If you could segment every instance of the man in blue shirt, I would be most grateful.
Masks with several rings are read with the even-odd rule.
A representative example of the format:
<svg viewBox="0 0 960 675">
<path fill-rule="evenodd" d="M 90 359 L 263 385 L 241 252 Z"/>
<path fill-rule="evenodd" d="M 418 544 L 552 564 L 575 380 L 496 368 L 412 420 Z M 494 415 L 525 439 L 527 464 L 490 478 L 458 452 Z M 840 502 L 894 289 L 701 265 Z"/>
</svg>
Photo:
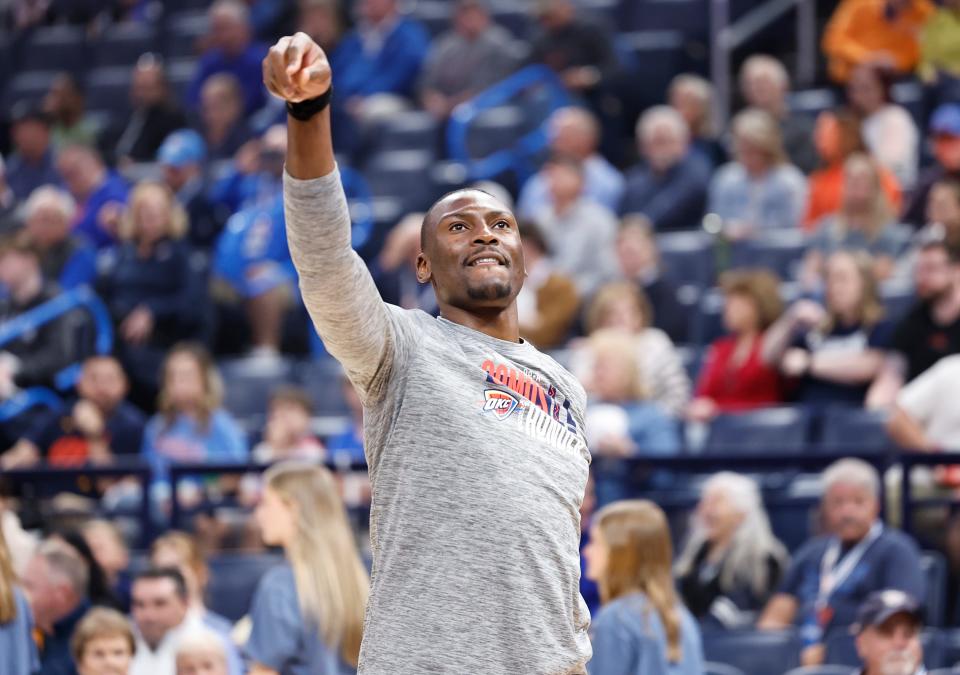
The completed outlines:
<svg viewBox="0 0 960 675">
<path fill-rule="evenodd" d="M 157 153 L 156 159 L 162 168 L 165 182 L 174 191 L 177 200 L 187 213 L 189 221 L 189 239 L 193 245 L 206 249 L 211 248 L 222 228 L 228 214 L 222 213 L 208 195 L 208 186 L 204 171 L 204 164 L 206 160 L 206 146 L 204 140 L 197 131 L 190 129 L 181 129 L 172 133 L 164 140 Z"/>
<path fill-rule="evenodd" d="M 706 204 L 707 192 L 711 174 L 709 162 L 691 148 L 689 130 L 680 113 L 667 106 L 655 106 L 644 113 L 637 124 L 636 135 L 644 163 L 631 170 L 626 177 L 626 187 L 620 207 L 620 214 L 640 214 L 647 217 L 657 232 L 699 228 Z"/>
<path fill-rule="evenodd" d="M 41 667 L 40 675 L 76 675 L 70 648 L 70 640 L 74 627 L 90 606 L 87 591 L 89 572 L 87 564 L 71 546 L 58 540 L 46 540 L 40 546 L 27 567 L 23 579 L 23 585 L 29 599 L 39 637 Z"/>
<path fill-rule="evenodd" d="M 15 105 L 11 114 L 11 137 L 15 151 L 7 158 L 5 171 L 7 183 L 18 201 L 25 200 L 33 190 L 45 184 L 60 184 L 60 178 L 55 170 L 51 141 L 51 122 L 48 116 L 37 106 L 26 100 Z"/>
<path fill-rule="evenodd" d="M 259 109 L 265 102 L 261 62 L 267 51 L 266 46 L 253 41 L 248 8 L 245 3 L 237 0 L 217 0 L 209 10 L 210 27 L 208 37 L 211 48 L 201 58 L 187 94 L 188 105 L 195 109 L 199 106 L 201 89 L 208 78 L 219 73 L 228 73 L 235 76 L 243 89 L 244 109 L 248 115 Z"/>
<path fill-rule="evenodd" d="M 99 154 L 95 149 L 79 145 L 73 145 L 62 149 L 57 158 L 57 166 L 67 188 L 78 204 L 78 212 L 73 227 L 75 232 L 82 235 L 99 249 L 112 245 L 115 241 L 118 223 L 127 199 L 128 187 L 126 182 L 118 175 L 108 170 Z"/>
<path fill-rule="evenodd" d="M 345 36 L 331 57 L 337 99 L 344 102 L 349 112 L 355 116 L 362 113 L 365 98 L 377 94 L 392 94 L 404 97 L 412 96 L 421 66 L 428 52 L 430 39 L 423 25 L 399 15 L 396 0 L 361 0 L 358 5 L 360 20 L 356 29 Z"/>
<path fill-rule="evenodd" d="M 898 589 L 918 598 L 924 597 L 924 584 L 917 547 L 908 537 L 897 531 L 885 528 L 878 517 L 880 508 L 880 479 L 875 469 L 861 459 L 842 459 L 829 466 L 823 474 L 824 492 L 822 508 L 829 533 L 812 539 L 799 549 L 777 593 L 769 602 L 757 624 L 760 630 L 781 630 L 793 625 L 799 626 L 804 647 L 801 656 L 802 665 L 817 665 L 824 660 L 824 635 L 830 630 L 846 627 L 855 623 L 859 607 L 871 592 L 886 589 Z"/>
</svg>

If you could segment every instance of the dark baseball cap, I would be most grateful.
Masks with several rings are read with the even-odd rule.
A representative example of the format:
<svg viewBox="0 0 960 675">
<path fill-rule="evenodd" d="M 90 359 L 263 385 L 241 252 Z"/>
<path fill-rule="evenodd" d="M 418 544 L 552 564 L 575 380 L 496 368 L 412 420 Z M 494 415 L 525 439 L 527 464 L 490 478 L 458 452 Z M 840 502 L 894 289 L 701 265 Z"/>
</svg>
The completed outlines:
<svg viewBox="0 0 960 675">
<path fill-rule="evenodd" d="M 922 624 L 922 613 L 918 601 L 909 594 L 900 590 L 890 589 L 871 593 L 861 605 L 859 609 L 856 622 L 851 628 L 851 633 L 858 634 L 868 627 L 881 625 L 893 616 L 903 613 L 908 615 L 915 620 L 918 624 Z"/>
</svg>

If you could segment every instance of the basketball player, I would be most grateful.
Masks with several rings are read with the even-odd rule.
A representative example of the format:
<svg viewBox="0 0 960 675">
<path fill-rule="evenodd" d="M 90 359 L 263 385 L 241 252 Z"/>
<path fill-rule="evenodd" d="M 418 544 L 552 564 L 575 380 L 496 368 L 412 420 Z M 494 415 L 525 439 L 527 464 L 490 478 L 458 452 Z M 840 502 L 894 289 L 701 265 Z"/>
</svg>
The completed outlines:
<svg viewBox="0 0 960 675">
<path fill-rule="evenodd" d="M 360 657 L 360 673 L 394 675 L 434 673 L 461 675 L 584 673 L 591 651 L 587 633 L 590 616 L 579 594 L 579 516 L 590 460 L 583 433 L 584 390 L 572 375 L 519 336 L 516 298 L 526 274 L 515 217 L 502 203 L 483 191 L 462 190 L 446 195 L 430 208 L 423 222 L 416 276 L 434 287 L 441 318 L 383 303 L 363 262 L 350 248 L 350 219 L 331 144 L 329 105 L 332 73 L 325 54 L 307 35 L 299 33 L 277 41 L 262 64 L 268 91 L 287 101 L 289 134 L 284 189 L 287 236 L 307 309 L 329 352 L 340 361 L 363 402 L 365 450 L 373 492 L 370 531 L 373 559 L 372 584 Z"/>
</svg>

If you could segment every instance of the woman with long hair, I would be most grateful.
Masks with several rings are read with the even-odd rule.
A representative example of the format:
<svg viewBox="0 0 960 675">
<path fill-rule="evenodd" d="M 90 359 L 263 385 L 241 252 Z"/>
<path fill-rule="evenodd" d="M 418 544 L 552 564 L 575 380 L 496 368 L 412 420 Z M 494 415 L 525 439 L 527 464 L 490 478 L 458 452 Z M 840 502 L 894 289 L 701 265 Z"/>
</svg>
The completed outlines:
<svg viewBox="0 0 960 675">
<path fill-rule="evenodd" d="M 805 204 L 807 187 L 806 179 L 796 167 L 790 164 L 783 146 L 780 126 L 777 120 L 767 112 L 759 109 L 748 109 L 739 113 L 732 121 L 735 160 L 718 169 L 710 184 L 708 211 L 718 215 L 725 221 L 725 231 L 733 238 L 749 237 L 763 230 L 795 228 L 799 225 Z"/>
<path fill-rule="evenodd" d="M 700 621 L 728 628 L 738 628 L 751 625 L 757 612 L 763 608 L 781 578 L 789 559 L 786 549 L 773 534 L 756 482 L 748 477 L 730 472 L 721 472 L 714 475 L 704 484 L 694 518 L 692 531 L 677 561 L 674 571 L 685 604 Z"/>
<path fill-rule="evenodd" d="M 260 582 L 254 598 L 250 615 L 252 628 L 245 652 L 253 663 L 252 675 L 326 675 L 355 671 L 359 660 L 364 615 L 369 589 L 369 579 L 359 555 L 333 475 L 324 467 L 292 461 L 275 464 L 265 475 L 265 490 L 255 513 L 265 544 L 283 547 L 287 562 L 267 572 Z"/>
<path fill-rule="evenodd" d="M 826 265 L 825 301 L 823 306 L 811 300 L 799 300 L 766 333 L 763 346 L 763 359 L 797 384 L 792 397 L 798 402 L 815 406 L 842 404 L 864 406 L 869 387 L 880 371 L 893 334 L 893 326 L 886 321 L 871 258 L 862 252 L 840 250 L 829 256 Z"/>
<path fill-rule="evenodd" d="M 39 658 L 32 633 L 34 628 L 32 614 L 26 597 L 18 583 L 9 551 L 7 547 L 2 528 L 0 528 L 0 656 L 0 675 L 32 675 L 40 670 Z"/>
<path fill-rule="evenodd" d="M 845 182 L 844 166 L 847 159 L 853 154 L 868 152 L 863 139 L 860 118 L 851 110 L 839 109 L 821 113 L 817 119 L 813 141 L 822 163 L 822 167 L 810 174 L 807 209 L 803 222 L 805 229 L 812 231 L 823 217 L 838 212 L 842 204 Z M 880 172 L 880 184 L 894 211 L 899 212 L 902 199 L 901 188 L 895 176 L 884 167 Z"/>
<path fill-rule="evenodd" d="M 825 259 L 831 254 L 842 249 L 861 251 L 871 254 L 875 261 L 875 273 L 880 280 L 888 278 L 893 270 L 895 260 L 901 251 L 901 243 L 894 228 L 897 221 L 896 215 L 881 185 L 881 168 L 871 157 L 862 153 L 855 153 L 846 160 L 843 167 L 844 179 L 842 201 L 838 211 L 825 217 L 817 224 L 815 232 L 809 241 L 801 275 L 801 280 L 805 287 L 815 289 L 822 276 Z"/>
<path fill-rule="evenodd" d="M 157 372 L 165 352 L 177 342 L 201 338 L 206 320 L 206 279 L 202 266 L 198 265 L 186 237 L 189 226 L 187 215 L 168 186 L 161 182 L 143 181 L 132 190 L 127 207 L 118 226 L 118 244 L 109 256 L 105 256 L 97 287 L 116 324 L 118 355 L 131 381 L 131 399 L 144 410 L 152 410 L 158 385 Z"/>
<path fill-rule="evenodd" d="M 155 499 L 162 502 L 169 497 L 169 486 L 166 479 L 168 466 L 173 462 L 233 461 L 242 462 L 248 459 L 248 447 L 245 435 L 231 415 L 222 407 L 223 395 L 223 384 L 213 359 L 201 345 L 182 342 L 171 349 L 162 367 L 161 388 L 158 400 L 158 411 L 145 428 L 142 455 L 153 465 L 158 481 L 153 487 Z M 200 496 L 197 489 L 186 494 L 186 501 L 196 503 Z"/>
<path fill-rule="evenodd" d="M 590 530 L 590 541 L 583 551 L 586 561 L 586 576 L 597 582 L 602 606 L 592 623 L 593 657 L 588 666 L 590 675 L 702 675 L 704 667 L 700 632 L 695 620 L 677 596 L 671 571 L 673 549 L 666 517 L 659 507 L 647 500 L 625 500 L 610 504 L 595 514 Z"/>
</svg>

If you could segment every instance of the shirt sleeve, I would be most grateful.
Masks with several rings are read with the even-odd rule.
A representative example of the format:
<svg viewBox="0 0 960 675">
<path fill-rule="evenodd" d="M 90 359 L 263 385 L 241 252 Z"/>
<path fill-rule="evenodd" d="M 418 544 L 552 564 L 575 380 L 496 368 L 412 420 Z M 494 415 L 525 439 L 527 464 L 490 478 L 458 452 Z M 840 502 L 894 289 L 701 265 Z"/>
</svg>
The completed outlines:
<svg viewBox="0 0 960 675">
<path fill-rule="evenodd" d="M 366 404 L 378 399 L 393 371 L 400 347 L 397 324 L 401 313 L 391 313 L 382 301 L 367 267 L 351 247 L 351 223 L 348 207 L 338 171 L 334 170 L 330 175 L 302 181 L 284 173 L 284 208 L 290 253 L 299 275 L 303 300 L 326 349 L 340 362 Z"/>
<path fill-rule="evenodd" d="M 245 649 L 247 655 L 252 661 L 282 673 L 288 662 L 302 651 L 299 638 L 303 631 L 301 615 L 298 608 L 295 587 L 292 583 L 287 583 L 282 568 L 269 571 L 259 585 L 253 600 L 250 615 L 252 626 L 251 633 Z"/>
<path fill-rule="evenodd" d="M 950 363 L 941 361 L 908 384 L 901 390 L 897 398 L 897 404 L 908 414 L 922 424 L 926 423 L 938 407 L 940 398 L 951 388 L 951 377 L 956 369 L 950 367 Z"/>
<path fill-rule="evenodd" d="M 898 537 L 894 545 L 890 547 L 888 556 L 883 567 L 883 588 L 902 590 L 922 603 L 924 599 L 926 582 L 921 567 L 919 553 L 912 543 L 904 537 Z"/>
<path fill-rule="evenodd" d="M 802 583 L 805 569 L 810 563 L 812 556 L 812 550 L 809 545 L 803 547 L 791 563 L 787 568 L 777 589 L 778 593 L 786 594 L 798 599 L 800 595 L 800 587 Z"/>
</svg>

